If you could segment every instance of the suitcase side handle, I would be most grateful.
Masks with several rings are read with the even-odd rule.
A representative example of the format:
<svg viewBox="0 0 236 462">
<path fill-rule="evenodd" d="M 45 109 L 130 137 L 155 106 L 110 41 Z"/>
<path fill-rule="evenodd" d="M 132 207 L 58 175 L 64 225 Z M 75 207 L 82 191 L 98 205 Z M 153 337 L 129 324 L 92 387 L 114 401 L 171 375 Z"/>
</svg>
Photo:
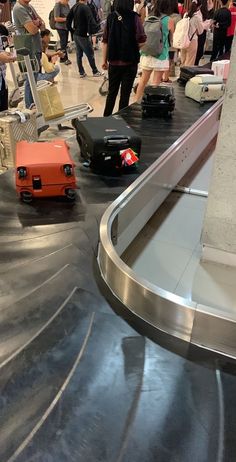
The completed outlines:
<svg viewBox="0 0 236 462">
<path fill-rule="evenodd" d="M 128 145 L 129 143 L 129 137 L 125 137 L 122 135 L 118 135 L 114 136 L 105 136 L 104 139 L 105 144 L 110 145 Z"/>
</svg>

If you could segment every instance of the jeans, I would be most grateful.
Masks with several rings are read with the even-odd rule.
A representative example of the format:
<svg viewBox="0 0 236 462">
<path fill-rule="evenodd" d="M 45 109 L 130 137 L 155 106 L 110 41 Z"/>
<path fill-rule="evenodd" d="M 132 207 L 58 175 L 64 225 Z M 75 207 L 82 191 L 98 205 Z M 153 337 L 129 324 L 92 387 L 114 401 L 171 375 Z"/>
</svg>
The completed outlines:
<svg viewBox="0 0 236 462">
<path fill-rule="evenodd" d="M 26 108 L 30 108 L 30 107 L 34 102 L 33 97 L 32 95 L 29 81 L 28 76 L 26 76 L 25 87 L 25 104 Z M 39 68 L 40 67 L 41 57 L 41 53 L 37 53 L 35 57 L 37 60 L 39 64 Z M 37 82 L 38 75 L 38 71 L 34 73 L 35 82 Z"/>
<path fill-rule="evenodd" d="M 67 30 L 61 29 L 57 29 L 57 31 L 59 35 L 60 39 L 60 43 L 61 49 L 65 54 L 64 58 L 61 59 L 61 62 L 68 60 L 67 50 L 68 40 L 69 31 Z"/>
<path fill-rule="evenodd" d="M 86 55 L 93 73 L 93 74 L 97 74 L 98 70 L 95 63 L 94 53 L 90 37 L 83 37 L 79 36 L 76 34 L 74 34 L 74 39 L 76 47 L 77 61 L 79 71 L 80 75 L 86 74 L 82 63 L 83 52 Z"/>
<path fill-rule="evenodd" d="M 120 87 L 121 87 L 120 96 L 119 106 L 119 110 L 120 110 L 129 105 L 129 100 L 132 89 L 133 83 L 137 73 L 137 64 L 132 64 L 130 65 L 119 66 L 115 65 L 109 65 L 108 75 L 109 81 L 108 95 L 106 101 L 104 112 L 104 117 L 111 115 L 113 111 L 117 95 Z"/>
<path fill-rule="evenodd" d="M 39 73 L 38 76 L 37 81 L 45 80 L 48 81 L 53 81 L 56 76 L 57 76 L 60 71 L 60 70 L 59 66 L 55 66 L 55 67 L 54 71 L 46 73 Z"/>
</svg>

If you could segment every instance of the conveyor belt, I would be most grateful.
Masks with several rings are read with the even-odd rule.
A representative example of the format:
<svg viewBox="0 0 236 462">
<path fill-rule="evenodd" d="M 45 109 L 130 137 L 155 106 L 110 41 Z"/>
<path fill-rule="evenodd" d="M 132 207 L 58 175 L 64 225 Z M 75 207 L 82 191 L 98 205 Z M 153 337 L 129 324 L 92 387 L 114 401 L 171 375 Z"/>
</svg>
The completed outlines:
<svg viewBox="0 0 236 462">
<path fill-rule="evenodd" d="M 232 367 L 215 360 L 197 356 L 195 362 L 188 359 L 188 350 L 183 357 L 160 347 L 138 333 L 112 310 L 113 304 L 99 280 L 96 264 L 99 221 L 105 209 L 140 173 L 118 176 L 114 178 L 98 176 L 80 166 L 78 170 L 79 200 L 73 205 L 57 200 L 36 202 L 28 206 L 19 203 L 15 196 L 13 171 L 0 176 L 0 292 L 0 358 L 1 364 L 0 387 L 0 461 L 41 462 L 116 462 L 198 462 L 233 461 L 235 454 L 235 382 Z M 123 111 L 122 115 L 143 136 L 141 172 L 148 166 L 208 109 L 183 98 L 183 89 L 176 89 L 177 108 L 172 120 L 140 120 L 140 108 L 135 105 Z"/>
</svg>

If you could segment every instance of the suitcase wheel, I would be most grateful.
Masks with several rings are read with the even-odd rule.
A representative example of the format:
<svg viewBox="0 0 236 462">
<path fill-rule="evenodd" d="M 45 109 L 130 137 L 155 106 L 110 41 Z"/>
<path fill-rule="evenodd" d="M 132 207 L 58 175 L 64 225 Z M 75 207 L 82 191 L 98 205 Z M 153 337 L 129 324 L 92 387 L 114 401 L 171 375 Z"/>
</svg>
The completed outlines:
<svg viewBox="0 0 236 462">
<path fill-rule="evenodd" d="M 27 176 L 27 172 L 25 167 L 18 167 L 17 170 L 18 174 L 18 178 L 21 179 L 25 178 Z"/>
<path fill-rule="evenodd" d="M 63 167 L 63 169 L 66 177 L 67 176 L 71 176 L 72 174 L 72 165 L 68 164 L 65 164 Z"/>
<path fill-rule="evenodd" d="M 71 188 L 67 188 L 66 190 L 65 188 L 65 194 L 68 200 L 69 199 L 70 201 L 74 201 L 76 197 L 76 192 L 75 190 Z"/>
<path fill-rule="evenodd" d="M 33 199 L 33 196 L 31 192 L 27 191 L 23 191 L 20 193 L 21 199 L 24 203 L 31 203 Z"/>
</svg>

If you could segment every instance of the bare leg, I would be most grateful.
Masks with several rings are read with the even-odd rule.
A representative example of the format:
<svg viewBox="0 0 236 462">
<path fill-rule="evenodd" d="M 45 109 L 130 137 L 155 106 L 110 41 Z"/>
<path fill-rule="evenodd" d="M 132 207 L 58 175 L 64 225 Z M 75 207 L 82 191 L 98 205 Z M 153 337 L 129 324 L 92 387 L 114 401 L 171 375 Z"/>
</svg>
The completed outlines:
<svg viewBox="0 0 236 462">
<path fill-rule="evenodd" d="M 164 71 L 154 71 L 153 81 L 153 85 L 158 86 L 161 82 L 163 74 L 164 76 Z"/>
<path fill-rule="evenodd" d="M 144 91 L 145 87 L 149 80 L 152 72 L 152 70 L 142 70 L 142 74 L 140 78 L 136 94 L 136 102 L 140 102 L 142 98 Z"/>
</svg>

